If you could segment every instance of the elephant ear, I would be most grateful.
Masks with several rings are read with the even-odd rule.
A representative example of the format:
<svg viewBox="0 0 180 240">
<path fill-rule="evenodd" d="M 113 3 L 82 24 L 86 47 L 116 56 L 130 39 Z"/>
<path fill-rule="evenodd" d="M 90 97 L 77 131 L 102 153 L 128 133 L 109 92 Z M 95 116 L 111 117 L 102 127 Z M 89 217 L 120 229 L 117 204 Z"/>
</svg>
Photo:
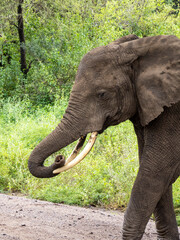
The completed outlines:
<svg viewBox="0 0 180 240">
<path fill-rule="evenodd" d="M 135 73 L 134 81 L 138 102 L 138 108 L 141 124 L 144 126 L 156 118 L 164 111 L 164 107 L 169 107 L 174 104 L 180 101 L 180 39 L 174 36 L 156 36 L 136 40 L 128 43 L 120 44 L 123 48 L 128 61 L 132 63 Z"/>
</svg>

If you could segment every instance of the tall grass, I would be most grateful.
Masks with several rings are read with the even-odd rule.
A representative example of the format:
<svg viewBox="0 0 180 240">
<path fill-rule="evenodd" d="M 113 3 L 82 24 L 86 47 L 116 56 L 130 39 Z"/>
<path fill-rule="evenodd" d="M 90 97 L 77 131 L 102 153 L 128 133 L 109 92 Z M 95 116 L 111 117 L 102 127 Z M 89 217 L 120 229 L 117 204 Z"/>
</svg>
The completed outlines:
<svg viewBox="0 0 180 240">
<path fill-rule="evenodd" d="M 61 119 L 67 104 L 67 99 L 64 95 L 60 100 L 56 100 L 54 106 L 47 106 L 43 108 L 34 109 L 28 99 L 23 101 L 11 100 L 1 101 L 0 122 L 0 192 L 9 191 L 7 192 L 19 191 L 33 198 L 37 198 L 55 202 L 71 204 L 76 204 L 84 206 L 92 205 L 115 208 L 122 208 L 126 207 L 129 199 L 131 190 L 138 168 L 137 143 L 132 124 L 128 121 L 117 126 L 108 128 L 103 134 L 99 135 L 95 145 L 90 153 L 85 160 L 69 171 L 65 172 L 54 178 L 48 179 L 36 179 L 30 174 L 27 168 L 27 164 L 28 158 L 33 148 L 49 133 L 54 129 Z M 180 180 L 177 180 L 174 186 L 174 202 L 177 213 L 177 217 L 180 221 L 178 214 L 180 206 L 180 198 L 179 194 Z M 61 150 L 61 153 L 67 156 L 72 150 L 75 143 Z M 46 162 L 47 165 L 53 162 L 55 155 L 51 155 Z"/>
</svg>

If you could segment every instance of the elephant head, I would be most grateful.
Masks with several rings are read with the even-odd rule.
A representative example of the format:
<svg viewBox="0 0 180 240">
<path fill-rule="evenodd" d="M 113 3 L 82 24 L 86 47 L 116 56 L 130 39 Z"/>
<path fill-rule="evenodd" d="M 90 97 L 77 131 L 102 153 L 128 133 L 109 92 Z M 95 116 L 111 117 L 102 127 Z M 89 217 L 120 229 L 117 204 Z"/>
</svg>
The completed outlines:
<svg viewBox="0 0 180 240">
<path fill-rule="evenodd" d="M 31 154 L 29 160 L 29 169 L 32 174 L 37 177 L 51 177 L 55 176 L 61 171 L 61 167 L 66 164 L 64 157 L 60 155 L 56 158 L 55 163 L 48 167 L 43 166 L 45 159 L 53 153 L 65 147 L 74 141 L 80 138 L 77 148 L 69 159 L 68 164 L 72 160 L 82 145 L 87 134 L 94 132 L 95 137 L 97 133 L 101 133 L 108 127 L 132 118 L 136 114 L 138 114 L 141 125 L 145 126 L 160 115 L 166 105 L 168 108 L 170 105 L 179 101 L 180 97 L 178 83 L 180 76 L 180 60 L 178 56 L 180 53 L 180 40 L 174 36 L 161 36 L 149 37 L 140 39 L 134 35 L 128 35 L 117 40 L 106 46 L 99 47 L 92 50 L 84 56 L 80 63 L 70 97 L 68 106 L 62 120 L 55 130 L 48 135 L 44 140 L 38 144 Z"/>
</svg>

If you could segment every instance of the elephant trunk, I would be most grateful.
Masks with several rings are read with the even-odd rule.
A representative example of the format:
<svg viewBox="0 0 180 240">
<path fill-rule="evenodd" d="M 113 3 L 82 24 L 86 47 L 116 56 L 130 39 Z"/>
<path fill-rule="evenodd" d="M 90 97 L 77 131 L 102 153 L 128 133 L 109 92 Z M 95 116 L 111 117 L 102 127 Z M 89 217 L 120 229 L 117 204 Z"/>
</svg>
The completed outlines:
<svg viewBox="0 0 180 240">
<path fill-rule="evenodd" d="M 29 169 L 32 175 L 39 178 L 49 178 L 58 175 L 53 173 L 54 170 L 61 167 L 65 165 L 65 161 L 64 156 L 60 155 L 56 157 L 55 161 L 51 166 L 47 167 L 43 165 L 46 158 L 47 158 L 52 154 L 58 151 L 64 147 L 70 144 L 76 140 L 81 136 L 81 132 L 77 130 L 77 124 L 72 123 L 71 118 L 72 120 L 72 116 L 68 116 L 66 113 L 61 122 L 56 128 L 55 130 L 51 132 L 48 136 L 39 143 L 32 152 L 29 159 L 28 164 Z"/>
</svg>

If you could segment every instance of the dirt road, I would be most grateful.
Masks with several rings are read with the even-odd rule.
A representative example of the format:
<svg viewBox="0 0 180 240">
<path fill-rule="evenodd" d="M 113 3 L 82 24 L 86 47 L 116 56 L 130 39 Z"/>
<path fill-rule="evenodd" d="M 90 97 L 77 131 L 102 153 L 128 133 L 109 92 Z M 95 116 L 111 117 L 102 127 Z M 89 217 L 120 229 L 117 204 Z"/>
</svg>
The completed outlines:
<svg viewBox="0 0 180 240">
<path fill-rule="evenodd" d="M 93 208 L 84 208 L 59 204 L 55 204 L 48 202 L 29 199 L 22 197 L 12 196 L 0 194 L 0 240 L 121 240 L 123 216 L 123 213 L 116 211 L 110 211 Z M 156 233 L 153 221 L 150 221 L 146 229 L 146 233 L 144 235 L 143 240 L 147 239 L 152 240 L 156 239 Z"/>
</svg>

